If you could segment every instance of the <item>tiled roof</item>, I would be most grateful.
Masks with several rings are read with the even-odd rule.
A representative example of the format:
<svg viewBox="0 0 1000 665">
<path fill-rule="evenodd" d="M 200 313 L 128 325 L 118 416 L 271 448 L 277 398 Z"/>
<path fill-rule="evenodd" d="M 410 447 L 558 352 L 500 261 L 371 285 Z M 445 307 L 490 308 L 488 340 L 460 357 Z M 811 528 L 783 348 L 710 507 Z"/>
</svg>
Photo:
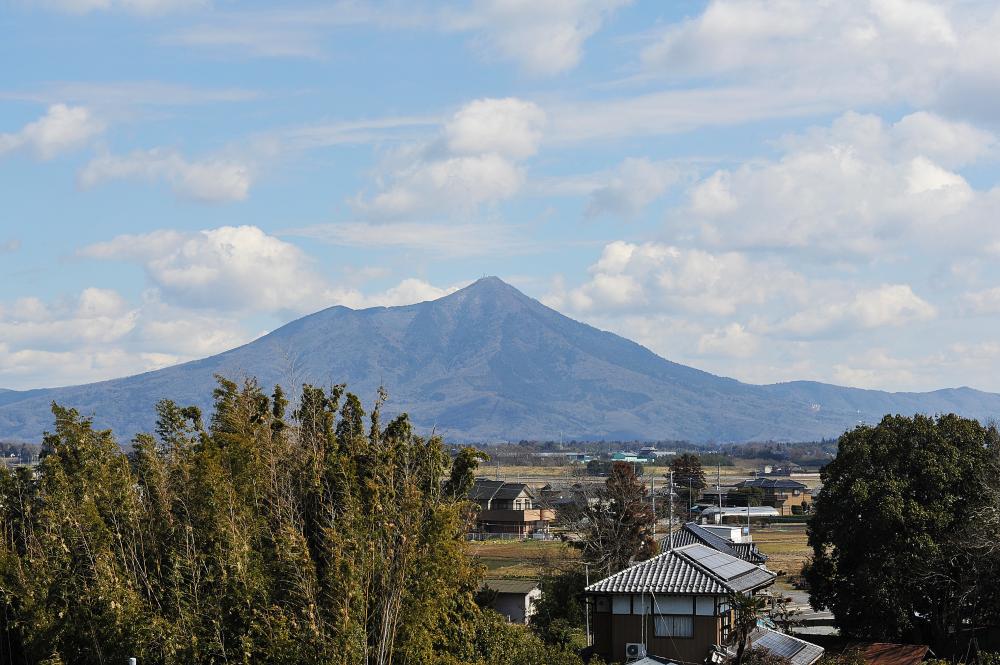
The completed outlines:
<svg viewBox="0 0 1000 665">
<path fill-rule="evenodd" d="M 737 556 L 742 559 L 759 565 L 766 563 L 769 557 L 758 549 L 756 543 L 734 543 L 730 546 L 737 552 Z"/>
<path fill-rule="evenodd" d="M 530 490 L 525 483 L 510 483 L 503 481 L 477 478 L 469 493 L 469 499 L 476 502 L 484 502 L 492 499 L 509 500 L 517 498 L 521 493 L 526 491 L 529 496 L 534 497 Z"/>
<path fill-rule="evenodd" d="M 719 552 L 702 544 L 692 544 L 665 552 L 644 562 L 636 564 L 587 587 L 586 591 L 593 593 L 641 593 L 718 595 L 751 590 L 765 586 L 773 581 L 775 577 L 773 573 L 730 555 Z"/>
<path fill-rule="evenodd" d="M 750 643 L 752 648 L 762 648 L 774 655 L 785 658 L 793 665 L 811 665 L 820 659 L 824 652 L 823 648 L 795 637 L 766 628 L 759 627 L 750 634 Z"/>
<path fill-rule="evenodd" d="M 807 489 L 807 486 L 802 483 L 788 479 L 758 478 L 756 479 L 743 481 L 737 484 L 737 487 L 758 487 L 764 489 Z"/>
<path fill-rule="evenodd" d="M 716 550 L 755 564 L 761 564 L 767 561 L 767 557 L 757 549 L 756 545 L 752 543 L 734 543 L 702 527 L 694 522 L 688 522 L 679 530 L 673 533 L 673 546 L 676 548 L 698 543 L 706 545 Z M 660 541 L 661 550 L 667 549 L 669 545 L 669 535 Z"/>
<path fill-rule="evenodd" d="M 922 662 L 927 656 L 930 649 L 925 645 L 909 645 L 889 643 L 873 643 L 862 647 L 862 655 L 866 663 L 873 665 L 915 665 Z"/>
</svg>

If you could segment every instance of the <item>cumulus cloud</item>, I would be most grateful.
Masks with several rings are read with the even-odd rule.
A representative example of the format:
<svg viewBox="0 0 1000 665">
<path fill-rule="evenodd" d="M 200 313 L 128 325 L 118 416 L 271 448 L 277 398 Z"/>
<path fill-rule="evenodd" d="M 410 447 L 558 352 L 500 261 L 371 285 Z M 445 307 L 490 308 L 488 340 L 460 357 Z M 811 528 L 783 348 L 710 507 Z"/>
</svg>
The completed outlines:
<svg viewBox="0 0 1000 665">
<path fill-rule="evenodd" d="M 9 345 L 40 345 L 47 350 L 69 348 L 77 344 L 106 343 L 119 340 L 135 328 L 138 315 L 138 311 L 129 307 L 122 297 L 115 291 L 95 288 L 86 288 L 74 299 L 52 304 L 45 303 L 37 298 L 22 298 L 9 305 L 0 308 L 0 337 Z"/>
<path fill-rule="evenodd" d="M 82 187 L 92 187 L 111 180 L 126 179 L 138 179 L 152 182 L 161 181 L 168 183 L 176 195 L 184 198 L 207 202 L 241 201 L 247 198 L 252 181 L 251 168 L 246 164 L 228 159 L 214 159 L 191 162 L 172 151 L 154 149 L 146 151 L 138 151 L 125 155 L 102 155 L 95 158 L 86 165 L 79 174 L 79 181 Z"/>
<path fill-rule="evenodd" d="M 894 327 L 933 319 L 937 313 L 936 308 L 913 292 L 908 284 L 884 284 L 874 288 L 861 290 L 849 300 L 821 303 L 798 312 L 773 326 L 762 326 L 770 332 L 806 338 L 835 334 L 843 334 L 856 330 L 880 328 L 890 326 Z"/>
<path fill-rule="evenodd" d="M 513 98 L 476 100 L 459 109 L 444 126 L 440 137 L 428 144 L 407 147 L 392 154 L 383 169 L 380 191 L 368 197 L 360 196 L 354 202 L 360 211 L 373 218 L 386 220 L 439 212 L 469 212 L 481 205 L 510 198 L 521 189 L 526 177 L 519 161 L 535 153 L 541 138 L 546 115 L 535 104 Z"/>
<path fill-rule="evenodd" d="M 665 194 L 668 189 L 678 181 L 681 173 L 676 164 L 655 162 L 646 158 L 627 158 L 618 168 L 608 181 L 591 192 L 586 209 L 588 215 L 593 216 L 608 215 L 630 217 L 639 213 L 648 205 Z"/>
<path fill-rule="evenodd" d="M 574 68 L 582 58 L 583 45 L 618 8 L 630 4 L 630 0 L 551 0 L 541 3 L 524 0 L 478 0 L 469 11 L 454 18 L 451 24 L 452 29 L 471 30 L 478 32 L 473 44 L 486 56 L 516 62 L 528 73 L 540 76 L 551 76 Z"/>
<path fill-rule="evenodd" d="M 80 250 L 80 256 L 102 260 L 128 261 L 142 266 L 153 290 L 148 298 L 165 306 L 200 311 L 200 316 L 214 312 L 228 312 L 232 315 L 254 313 L 301 314 L 334 305 L 342 305 L 355 308 L 404 304 L 440 297 L 455 290 L 459 286 L 436 287 L 420 279 L 408 278 L 385 290 L 366 293 L 354 286 L 332 284 L 316 270 L 310 257 L 294 245 L 268 234 L 255 226 L 225 227 L 190 233 L 162 230 L 144 234 L 118 236 L 112 240 L 91 245 Z"/>
<path fill-rule="evenodd" d="M 233 319 L 200 313 L 168 306 L 151 296 L 136 304 L 129 303 L 118 291 L 91 287 L 71 296 L 57 298 L 50 303 L 30 296 L 0 306 L 0 385 L 22 388 L 46 387 L 96 381 L 147 371 L 226 350 L 248 341 L 241 325 Z"/>
<path fill-rule="evenodd" d="M 827 127 L 784 139 L 785 154 L 778 160 L 751 161 L 733 170 L 719 170 L 701 181 L 691 191 L 688 208 L 676 216 L 678 224 L 696 224 L 702 240 L 714 246 L 746 248 L 798 248 L 819 252 L 870 255 L 902 241 L 961 242 L 961 237 L 981 235 L 978 220 L 985 193 L 975 191 L 962 175 L 945 167 L 942 163 L 964 163 L 977 157 L 994 142 L 990 134 L 927 114 L 914 114 L 889 127 L 876 116 L 847 113 Z"/>
<path fill-rule="evenodd" d="M 590 277 L 587 282 L 562 294 L 551 294 L 550 302 L 581 312 L 605 309 L 670 309 L 716 315 L 731 315 L 738 307 L 749 304 L 761 304 L 773 298 L 800 298 L 804 281 L 802 277 L 778 264 L 770 261 L 753 262 L 742 254 L 734 252 L 714 254 L 698 249 L 684 249 L 662 243 L 650 242 L 639 244 L 615 241 L 606 245 L 599 259 L 590 269 Z"/>
<path fill-rule="evenodd" d="M 191 307 L 265 311 L 308 311 L 328 304 L 332 294 L 327 284 L 313 269 L 310 259 L 296 246 L 269 235 L 255 226 L 225 227 L 192 233 L 165 230 L 136 235 L 123 235 L 106 242 L 91 245 L 79 251 L 82 256 L 99 259 L 132 261 L 142 266 L 148 278 L 166 302 Z"/>
<path fill-rule="evenodd" d="M 742 324 L 734 322 L 727 325 L 713 330 L 700 336 L 697 347 L 698 353 L 705 355 L 718 355 L 739 358 L 748 358 L 755 354 L 759 345 L 759 340 L 757 336 L 747 330 Z"/>
<path fill-rule="evenodd" d="M 41 160 L 49 160 L 62 153 L 71 151 L 85 146 L 105 129 L 105 125 L 93 115 L 88 108 L 80 106 L 68 106 L 64 104 L 52 104 L 42 117 L 26 125 L 18 132 L 0 134 L 0 155 L 17 150 L 28 150 Z"/>
<path fill-rule="evenodd" d="M 986 45 L 995 44 L 1000 32 L 1000 13 L 993 2 L 937 3 L 914 0 L 848 0 L 832 3 L 778 0 L 712 0 L 701 14 L 664 27 L 644 50 L 641 57 L 647 71 L 674 79 L 738 79 L 779 91 L 815 90 L 821 80 L 824 96 L 832 93 L 842 106 L 902 99 L 916 105 L 954 105 L 964 99 L 977 104 L 973 90 L 995 89 L 1000 55 Z"/>
</svg>

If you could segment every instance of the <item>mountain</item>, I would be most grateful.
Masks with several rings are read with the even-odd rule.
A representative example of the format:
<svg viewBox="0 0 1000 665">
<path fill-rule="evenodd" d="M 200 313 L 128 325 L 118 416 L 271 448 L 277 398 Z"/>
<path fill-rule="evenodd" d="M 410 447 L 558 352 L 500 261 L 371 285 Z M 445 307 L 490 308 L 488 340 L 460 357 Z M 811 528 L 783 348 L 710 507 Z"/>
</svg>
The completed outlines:
<svg viewBox="0 0 1000 665">
<path fill-rule="evenodd" d="M 526 438 L 683 439 L 694 441 L 807 440 L 836 436 L 859 421 L 876 422 L 884 413 L 953 412 L 985 420 L 1000 413 L 1000 396 L 964 388 L 923 393 L 895 393 L 839 387 L 810 381 L 758 386 L 724 378 L 666 360 L 634 342 L 565 317 L 492 276 L 438 300 L 398 307 L 355 310 L 338 306 L 298 319 L 244 346 L 211 357 L 126 378 L 63 388 L 0 392 L 0 439 L 38 440 L 43 430 L 51 427 L 50 402 L 55 401 L 94 416 L 96 426 L 112 428 L 123 442 L 139 431 L 152 431 L 154 403 L 163 397 L 209 409 L 214 373 L 233 378 L 254 376 L 265 386 L 327 385 L 344 382 L 366 402 L 371 402 L 380 383 L 390 392 L 387 413 L 407 411 L 421 430 L 435 429 L 450 440 L 489 441 Z"/>
</svg>

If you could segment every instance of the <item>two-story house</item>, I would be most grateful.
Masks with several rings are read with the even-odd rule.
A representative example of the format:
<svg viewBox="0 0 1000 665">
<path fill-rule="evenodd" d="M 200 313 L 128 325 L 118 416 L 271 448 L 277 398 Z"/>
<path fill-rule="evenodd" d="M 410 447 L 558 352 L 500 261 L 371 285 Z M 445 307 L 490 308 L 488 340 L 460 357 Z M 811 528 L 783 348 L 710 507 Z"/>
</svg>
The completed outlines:
<svg viewBox="0 0 1000 665">
<path fill-rule="evenodd" d="M 751 594 L 772 584 L 776 575 L 764 568 L 698 542 L 669 550 L 648 560 L 634 565 L 585 588 L 590 608 L 594 639 L 594 652 L 608 661 L 624 661 L 628 655 L 640 652 L 682 662 L 704 662 L 716 646 L 728 642 L 734 617 L 728 601 L 732 593 Z"/>
<path fill-rule="evenodd" d="M 757 478 L 750 480 L 742 481 L 735 486 L 738 490 L 746 488 L 759 488 L 763 494 L 762 503 L 766 506 L 771 506 L 778 510 L 779 514 L 783 516 L 794 514 L 793 506 L 800 506 L 804 512 L 808 510 L 812 500 L 811 493 L 807 486 L 802 483 L 786 478 Z"/>
<path fill-rule="evenodd" d="M 504 481 L 477 478 L 469 494 L 469 499 L 479 505 L 476 520 L 476 531 L 485 534 L 509 534 L 524 537 L 540 532 L 547 533 L 550 524 L 555 518 L 555 510 L 539 507 L 535 493 L 524 483 L 511 483 Z"/>
</svg>

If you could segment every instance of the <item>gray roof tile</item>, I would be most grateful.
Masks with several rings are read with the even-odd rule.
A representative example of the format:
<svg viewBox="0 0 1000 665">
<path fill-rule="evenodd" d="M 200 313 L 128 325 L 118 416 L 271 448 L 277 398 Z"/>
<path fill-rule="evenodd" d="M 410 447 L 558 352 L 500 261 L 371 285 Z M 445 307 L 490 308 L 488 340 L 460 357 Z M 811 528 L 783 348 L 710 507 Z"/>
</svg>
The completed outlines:
<svg viewBox="0 0 1000 665">
<path fill-rule="evenodd" d="M 693 544 L 665 552 L 648 560 L 634 565 L 587 587 L 586 591 L 592 593 L 626 593 L 695 594 L 713 595 L 748 591 L 770 584 L 775 578 L 774 574 L 750 563 L 700 544 Z"/>
</svg>

